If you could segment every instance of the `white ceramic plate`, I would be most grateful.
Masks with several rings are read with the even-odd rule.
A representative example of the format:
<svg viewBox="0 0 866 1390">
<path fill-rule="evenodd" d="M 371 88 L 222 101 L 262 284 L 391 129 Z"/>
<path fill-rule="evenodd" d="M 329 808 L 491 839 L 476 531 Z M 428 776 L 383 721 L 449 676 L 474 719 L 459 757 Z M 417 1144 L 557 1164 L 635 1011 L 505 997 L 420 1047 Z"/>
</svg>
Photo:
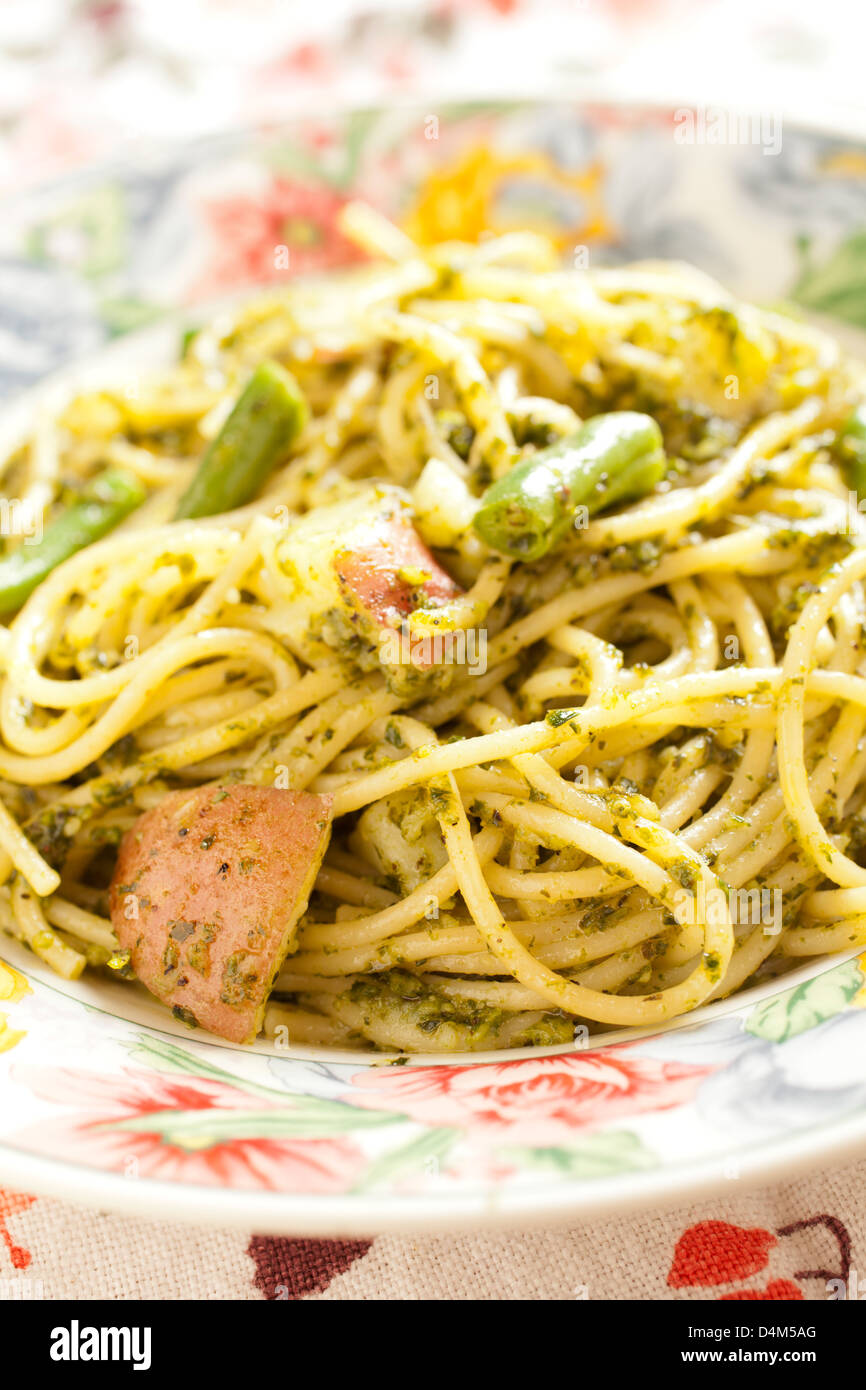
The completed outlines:
<svg viewBox="0 0 866 1390">
<path fill-rule="evenodd" d="M 136 987 L 87 979 L 67 985 L 15 943 L 0 939 L 0 977 L 0 1183 L 135 1213 L 299 1234 L 340 1235 L 485 1224 L 539 1224 L 684 1198 L 737 1179 L 754 1181 L 866 1149 L 866 960 L 821 960 L 651 1034 L 607 1035 L 604 1045 L 452 1062 L 420 1057 L 408 1063 L 265 1044 L 243 1049 L 189 1032 Z M 865 150 L 843 138 L 784 128 L 781 151 L 767 155 L 760 145 L 682 145 L 671 113 L 657 110 L 507 104 L 443 112 L 437 141 L 427 140 L 421 112 L 361 112 L 251 136 L 223 136 L 66 180 L 6 208 L 0 234 L 0 393 L 13 394 L 95 353 L 95 371 L 150 360 L 175 341 L 173 329 L 157 327 L 101 353 L 111 337 L 185 308 L 278 274 L 273 246 L 290 245 L 292 273 L 326 269 L 347 256 L 333 218 L 346 197 L 363 196 L 434 235 L 474 235 L 479 226 L 540 225 L 556 230 L 564 249 L 586 246 L 596 262 L 651 257 L 688 258 L 757 301 L 793 299 L 852 334 L 866 327 Z M 34 409 L 30 396 L 5 410 L 4 437 Z M 488 192 L 480 209 L 465 193 L 479 188 L 480 170 Z"/>
</svg>

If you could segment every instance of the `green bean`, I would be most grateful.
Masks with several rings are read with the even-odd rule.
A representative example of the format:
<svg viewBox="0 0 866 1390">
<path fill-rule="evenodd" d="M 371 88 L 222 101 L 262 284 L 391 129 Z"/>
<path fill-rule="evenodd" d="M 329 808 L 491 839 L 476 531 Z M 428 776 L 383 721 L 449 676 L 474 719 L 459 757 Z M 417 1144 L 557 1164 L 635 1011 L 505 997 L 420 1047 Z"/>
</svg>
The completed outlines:
<svg viewBox="0 0 866 1390">
<path fill-rule="evenodd" d="M 866 500 L 866 402 L 856 407 L 838 433 L 835 443 L 835 451 L 841 465 L 846 482 L 851 489 L 856 492 L 859 501 Z"/>
<path fill-rule="evenodd" d="M 275 361 L 265 361 L 256 368 L 218 434 L 208 446 L 191 483 L 178 506 L 175 519 L 195 518 L 229 511 L 247 502 L 258 492 L 275 465 L 304 427 L 307 417 L 306 401 L 293 376 Z"/>
<path fill-rule="evenodd" d="M 146 489 L 135 476 L 121 469 L 106 469 L 86 486 L 76 501 L 53 519 L 45 528 L 39 540 L 26 540 L 14 551 L 0 560 L 0 618 L 5 618 L 16 612 L 45 577 L 66 559 L 107 534 L 145 500 Z"/>
<path fill-rule="evenodd" d="M 192 344 L 198 336 L 200 331 L 200 327 L 190 325 L 183 329 L 180 336 L 179 349 L 179 360 L 183 361 L 188 357 Z"/>
<path fill-rule="evenodd" d="M 551 446 L 522 460 L 488 489 L 474 518 L 474 529 L 489 546 L 519 560 L 536 561 L 557 545 L 577 522 L 581 508 L 588 516 L 622 500 L 632 500 L 651 491 L 665 474 L 666 466 L 661 430 L 653 417 L 635 412 L 614 412 L 589 418 L 579 429 Z"/>
</svg>

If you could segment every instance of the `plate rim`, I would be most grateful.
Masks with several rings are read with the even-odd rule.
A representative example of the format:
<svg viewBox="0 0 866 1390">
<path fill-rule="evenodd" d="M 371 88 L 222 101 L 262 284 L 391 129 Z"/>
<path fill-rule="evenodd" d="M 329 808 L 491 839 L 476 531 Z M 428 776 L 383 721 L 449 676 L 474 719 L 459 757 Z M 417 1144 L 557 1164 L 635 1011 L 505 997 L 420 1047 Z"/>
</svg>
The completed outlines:
<svg viewBox="0 0 866 1390">
<path fill-rule="evenodd" d="M 227 1188 L 217 1184 L 173 1183 L 151 1178 L 131 1178 L 71 1161 L 27 1153 L 0 1140 L 0 1185 L 28 1191 L 36 1173 L 38 1194 L 138 1218 L 178 1221 L 187 1225 L 222 1226 L 264 1234 L 325 1238 L 434 1234 L 453 1222 L 459 1231 L 525 1228 L 543 1229 L 628 1213 L 640 1208 L 654 1211 L 675 1208 L 715 1195 L 726 1183 L 748 1193 L 772 1178 L 788 1181 L 814 1171 L 818 1158 L 844 1163 L 866 1154 L 866 1108 L 826 1128 L 807 1128 L 800 1134 L 767 1142 L 756 1157 L 739 1159 L 736 1179 L 725 1173 L 725 1156 L 683 1165 L 597 1178 L 567 1187 L 541 1184 L 530 1193 L 519 1190 L 498 1197 L 495 1185 L 485 1193 L 448 1192 L 437 1199 L 428 1194 L 291 1194 L 270 1189 Z"/>
<path fill-rule="evenodd" d="M 127 1215 L 316 1237 L 389 1233 L 430 1233 L 453 1221 L 460 1230 L 501 1229 L 529 1224 L 544 1227 L 628 1212 L 645 1205 L 659 1210 L 716 1194 L 726 1181 L 725 1162 L 737 1154 L 737 1191 L 751 1190 L 774 1176 L 787 1179 L 814 1169 L 820 1159 L 846 1160 L 866 1152 L 866 1107 L 833 1122 L 768 1140 L 752 1155 L 741 1145 L 724 1155 L 606 1177 L 499 1193 L 494 1185 L 485 1192 L 316 1194 L 133 1178 L 75 1161 L 36 1154 L 0 1140 L 0 1182 Z M 401 101 L 316 108 L 280 120 L 212 130 L 182 141 L 152 140 L 129 152 L 56 175 L 0 199 L 0 208 L 17 209 L 101 178 L 124 173 L 134 178 L 146 161 L 161 167 L 196 150 L 233 149 L 240 153 L 303 124 L 310 116 L 331 117 L 337 122 L 359 114 L 421 110 L 418 97 Z M 625 111 L 633 115 L 686 109 L 689 103 L 638 96 L 626 99 L 587 93 L 576 95 L 555 89 L 547 96 L 505 94 L 465 102 L 454 96 L 439 104 L 443 112 L 479 113 L 507 106 L 510 111 L 560 108 Z M 65 364 L 0 403 L 0 413 L 27 411 L 30 398 L 53 389 L 85 366 L 154 328 L 147 326 Z M 866 131 L 819 112 L 790 117 L 782 107 L 780 118 L 798 133 L 846 140 L 866 148 Z M 499 1053 L 459 1059 L 422 1058 L 418 1065 L 490 1064 L 501 1059 Z M 567 1045 L 510 1054 L 508 1060 L 581 1054 Z M 195 311 L 192 306 L 166 307 L 154 327 L 162 327 Z M 828 970 L 863 952 L 861 947 L 826 957 Z M 635 1030 L 634 1040 L 647 1040 L 675 1030 L 669 1025 L 661 1030 Z M 712 107 L 739 113 L 755 109 L 733 102 Z M 791 987 L 782 976 L 777 989 L 760 994 L 766 999 Z M 736 1014 L 738 1005 L 733 1000 L 713 1017 Z M 273 286 L 252 284 L 238 293 L 266 292 Z M 601 1037 L 598 1046 L 613 1045 L 622 1039 Z M 688 1019 L 676 1021 L 675 1027 L 689 1027 Z"/>
</svg>

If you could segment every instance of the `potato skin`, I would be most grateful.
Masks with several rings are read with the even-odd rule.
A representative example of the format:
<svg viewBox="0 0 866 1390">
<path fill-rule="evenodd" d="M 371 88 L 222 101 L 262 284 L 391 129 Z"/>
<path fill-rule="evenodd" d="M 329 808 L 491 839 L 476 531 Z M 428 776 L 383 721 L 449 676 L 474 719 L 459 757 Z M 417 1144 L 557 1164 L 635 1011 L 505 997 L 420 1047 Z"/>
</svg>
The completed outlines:
<svg viewBox="0 0 866 1390">
<path fill-rule="evenodd" d="M 444 604 L 461 595 L 463 591 L 437 561 L 405 513 L 373 518 L 365 533 L 353 539 L 356 548 L 337 551 L 334 564 L 341 589 L 351 604 L 358 607 L 379 627 L 396 625 L 416 608 L 419 591 L 432 606 Z M 414 583 L 404 576 L 416 571 L 419 577 Z"/>
<path fill-rule="evenodd" d="M 377 658 L 390 685 L 398 693 L 414 693 L 416 670 L 389 659 L 383 637 L 400 632 L 403 620 L 418 609 L 438 610 L 461 596 L 463 590 L 439 563 L 416 529 L 408 494 L 389 484 L 370 485 L 356 495 L 308 512 L 293 523 L 277 546 L 276 559 L 285 581 L 287 602 L 281 635 L 292 651 L 312 667 L 333 663 L 335 653 L 351 668 L 374 669 Z M 424 667 L 412 657 L 413 666 Z"/>
<path fill-rule="evenodd" d="M 238 784 L 170 792 L 159 805 L 142 815 L 122 840 L 110 892 L 110 916 L 121 946 L 130 950 L 133 970 L 144 985 L 186 1021 L 237 1043 L 251 1043 L 260 1030 L 269 991 L 292 940 L 293 930 L 305 907 L 330 835 L 332 798 L 310 793 Z"/>
</svg>

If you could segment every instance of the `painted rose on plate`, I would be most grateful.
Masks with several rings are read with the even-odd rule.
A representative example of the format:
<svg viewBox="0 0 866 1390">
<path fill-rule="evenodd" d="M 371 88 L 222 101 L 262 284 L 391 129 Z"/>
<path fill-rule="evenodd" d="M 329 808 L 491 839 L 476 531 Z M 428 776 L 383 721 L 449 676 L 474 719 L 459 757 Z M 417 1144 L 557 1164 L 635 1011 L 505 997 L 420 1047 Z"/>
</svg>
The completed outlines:
<svg viewBox="0 0 866 1390">
<path fill-rule="evenodd" d="M 578 1132 L 648 1111 L 662 1110 L 687 1103 L 711 1068 L 643 1058 L 628 1046 L 582 1054 L 535 1057 L 480 1066 L 411 1067 L 401 1071 L 366 1070 L 353 1077 L 352 1104 L 380 1110 L 395 1110 L 422 1124 L 467 1129 L 491 1143 L 543 1145 L 569 1143 Z"/>
<path fill-rule="evenodd" d="M 316 272 L 353 263 L 361 258 L 357 247 L 343 236 L 337 226 L 337 215 L 347 199 L 324 185 L 296 181 L 277 176 L 257 193 L 241 191 L 205 201 L 202 211 L 213 244 L 208 265 L 192 294 L 197 298 L 246 285 L 282 279 L 288 274 Z"/>
<path fill-rule="evenodd" d="M 6 1137 L 8 1142 L 26 1150 L 135 1177 L 144 1177 L 238 1189 L 258 1188 L 324 1193 L 349 1189 L 365 1162 L 360 1150 L 344 1134 L 297 1138 L 280 1135 L 286 1123 L 284 1100 L 255 1097 L 226 1083 L 199 1076 L 172 1076 L 130 1067 L 114 1078 L 64 1069 L 18 1067 L 13 1076 L 43 1100 L 75 1109 L 72 1114 L 51 1118 Z"/>
</svg>

